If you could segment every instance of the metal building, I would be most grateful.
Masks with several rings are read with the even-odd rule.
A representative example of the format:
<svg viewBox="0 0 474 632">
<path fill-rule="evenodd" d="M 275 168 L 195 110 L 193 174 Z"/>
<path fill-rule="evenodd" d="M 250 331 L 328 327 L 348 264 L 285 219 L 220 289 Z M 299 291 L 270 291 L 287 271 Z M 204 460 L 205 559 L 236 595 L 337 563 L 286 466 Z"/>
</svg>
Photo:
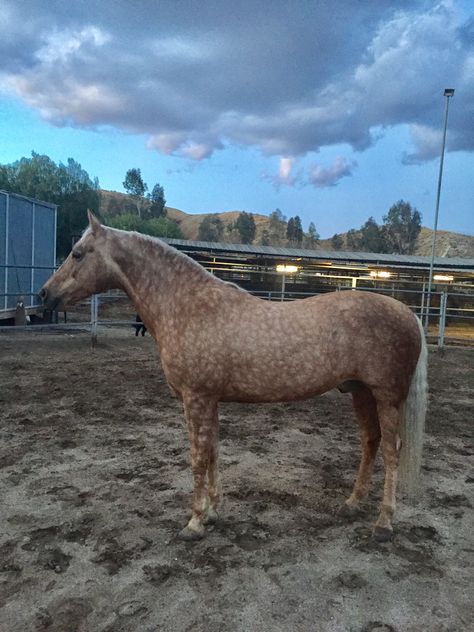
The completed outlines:
<svg viewBox="0 0 474 632">
<path fill-rule="evenodd" d="M 56 260 L 56 241 L 57 209 L 56 205 L 0 190 L 0 319 L 14 316 L 17 300 L 22 297 L 27 313 L 33 313 L 41 307 L 36 294 L 55 268 Z"/>
</svg>

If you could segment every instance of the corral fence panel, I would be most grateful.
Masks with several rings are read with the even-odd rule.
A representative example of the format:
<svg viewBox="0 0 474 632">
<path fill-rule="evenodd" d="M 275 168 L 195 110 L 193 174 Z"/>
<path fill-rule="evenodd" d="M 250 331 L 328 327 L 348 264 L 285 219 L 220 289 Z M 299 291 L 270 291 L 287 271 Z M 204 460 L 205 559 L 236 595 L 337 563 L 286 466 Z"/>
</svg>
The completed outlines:
<svg viewBox="0 0 474 632">
<path fill-rule="evenodd" d="M 438 344 L 440 348 L 447 344 L 474 344 L 474 287 L 441 286 L 432 292 L 427 315 L 427 291 L 407 282 L 387 281 L 362 277 L 355 277 L 319 274 L 312 279 L 310 288 L 308 280 L 301 276 L 288 274 L 278 274 L 274 271 L 246 270 L 241 273 L 224 269 L 219 270 L 209 269 L 216 276 L 243 286 L 257 296 L 267 300 L 278 301 L 294 300 L 334 291 L 350 291 L 354 289 L 385 294 L 403 302 L 428 325 L 425 329 L 429 342 Z M 137 314 L 125 294 L 116 289 L 107 293 L 96 296 L 73 307 L 66 313 L 60 313 L 55 323 L 39 325 L 43 329 L 55 329 L 88 332 L 94 343 L 105 328 L 120 327 L 130 328 L 130 335 L 133 335 Z M 49 276 L 49 271 L 45 271 L 44 280 Z"/>
<path fill-rule="evenodd" d="M 27 312 L 31 313 L 42 308 L 37 293 L 55 268 L 56 262 L 56 225 L 57 207 L 54 205 L 0 190 L 0 318 L 6 318 L 14 312 L 18 298 L 22 299 Z"/>
</svg>

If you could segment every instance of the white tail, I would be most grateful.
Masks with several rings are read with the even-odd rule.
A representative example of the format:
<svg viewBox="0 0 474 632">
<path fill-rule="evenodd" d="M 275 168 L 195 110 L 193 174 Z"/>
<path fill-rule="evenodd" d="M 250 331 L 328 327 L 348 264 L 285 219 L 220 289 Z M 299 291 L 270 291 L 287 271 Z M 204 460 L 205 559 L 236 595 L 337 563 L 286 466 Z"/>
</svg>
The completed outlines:
<svg viewBox="0 0 474 632">
<path fill-rule="evenodd" d="M 401 489 L 409 498 L 413 499 L 418 486 L 423 446 L 424 430 L 428 396 L 427 369 L 428 354 L 424 331 L 421 321 L 417 318 L 421 341 L 421 349 L 416 368 L 413 375 L 408 395 L 403 410 L 403 415 L 401 427 L 401 433 L 402 446 L 399 467 L 400 485 Z"/>
</svg>

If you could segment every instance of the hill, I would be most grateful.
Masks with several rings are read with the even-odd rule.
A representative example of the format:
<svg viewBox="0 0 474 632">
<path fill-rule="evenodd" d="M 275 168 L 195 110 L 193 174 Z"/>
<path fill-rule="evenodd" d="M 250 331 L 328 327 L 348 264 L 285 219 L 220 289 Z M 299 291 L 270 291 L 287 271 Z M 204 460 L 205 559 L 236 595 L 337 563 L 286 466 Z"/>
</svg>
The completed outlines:
<svg viewBox="0 0 474 632">
<path fill-rule="evenodd" d="M 199 226 L 205 217 L 209 215 L 213 215 L 218 217 L 223 222 L 226 227 L 235 222 L 239 215 L 242 211 L 237 210 L 218 213 L 209 213 L 191 214 L 175 208 L 167 206 L 167 217 L 172 220 L 178 223 L 186 239 L 195 240 L 198 238 Z M 134 212 L 134 207 L 130 200 L 129 196 L 120 192 L 101 190 L 101 212 L 104 217 L 130 212 Z M 253 214 L 254 219 L 256 226 L 256 243 L 260 239 L 263 229 L 267 227 L 269 220 L 267 216 L 258 214 Z"/>
<path fill-rule="evenodd" d="M 226 226 L 234 223 L 241 211 L 236 210 L 218 213 L 211 213 L 191 214 L 172 207 L 167 207 L 167 217 L 178 223 L 186 239 L 194 240 L 198 238 L 199 225 L 206 216 L 211 215 L 217 216 Z M 436 256 L 449 257 L 474 258 L 474 236 L 467 235 L 446 231 L 437 231 Z M 101 212 L 104 217 L 136 211 L 128 195 L 118 192 L 101 190 Z M 414 255 L 431 256 L 433 230 L 423 227 L 417 239 Z M 269 217 L 261 214 L 253 214 L 257 229 L 255 243 L 259 243 L 263 230 L 268 228 Z M 318 242 L 318 247 L 329 250 L 333 249 L 330 239 L 323 239 Z M 341 233 L 344 242 L 346 233 Z"/>
</svg>

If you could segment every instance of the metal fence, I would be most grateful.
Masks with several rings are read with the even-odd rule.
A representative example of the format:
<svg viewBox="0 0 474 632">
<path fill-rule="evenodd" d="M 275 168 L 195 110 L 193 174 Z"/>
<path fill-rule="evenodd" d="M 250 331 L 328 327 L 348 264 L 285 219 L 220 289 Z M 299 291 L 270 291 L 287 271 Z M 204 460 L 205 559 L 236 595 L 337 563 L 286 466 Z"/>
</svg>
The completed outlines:
<svg viewBox="0 0 474 632">
<path fill-rule="evenodd" d="M 425 329 L 429 342 L 437 344 L 441 349 L 447 344 L 465 344 L 474 345 L 474 292 L 444 291 L 432 292 L 429 307 L 429 313 L 425 312 L 427 308 L 426 292 L 409 288 L 378 286 L 368 287 L 360 286 L 349 279 L 336 286 L 326 286 L 322 292 L 309 292 L 299 291 L 287 285 L 284 280 L 278 279 L 279 289 L 258 290 L 251 293 L 264 299 L 274 301 L 288 301 L 300 299 L 330 291 L 351 291 L 355 287 L 364 291 L 382 293 L 393 297 L 408 305 L 425 323 L 428 319 L 428 325 Z M 89 334 L 94 345 L 97 341 L 101 331 L 115 327 L 129 328 L 132 336 L 133 329 L 137 324 L 135 311 L 125 294 L 119 291 L 112 291 L 105 294 L 97 295 L 79 304 L 66 313 L 55 314 L 52 322 L 46 323 L 41 319 L 31 317 L 31 324 L 26 327 L 15 327 L 15 330 L 44 331 L 75 331 Z M 12 326 L 0 326 L 0 331 L 12 331 Z"/>
</svg>

